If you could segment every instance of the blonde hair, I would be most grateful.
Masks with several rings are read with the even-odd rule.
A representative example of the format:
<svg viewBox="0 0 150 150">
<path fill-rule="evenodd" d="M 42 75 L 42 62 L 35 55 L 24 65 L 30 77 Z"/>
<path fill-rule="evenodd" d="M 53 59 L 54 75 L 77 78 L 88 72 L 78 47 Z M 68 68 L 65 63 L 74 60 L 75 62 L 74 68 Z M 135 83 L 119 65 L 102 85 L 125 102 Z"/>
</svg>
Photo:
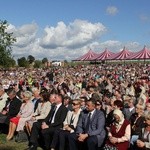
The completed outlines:
<svg viewBox="0 0 150 150">
<path fill-rule="evenodd" d="M 32 96 L 32 93 L 30 91 L 26 91 L 23 93 L 24 97 L 28 98 L 30 100 Z"/>
<path fill-rule="evenodd" d="M 150 120 L 150 112 L 148 112 L 145 116 L 145 120 Z"/>
<path fill-rule="evenodd" d="M 73 102 L 75 101 L 78 102 L 79 105 L 81 105 L 81 100 L 79 99 L 74 99 Z"/>
<path fill-rule="evenodd" d="M 139 108 L 143 110 L 145 109 L 145 105 L 139 104 L 138 105 L 137 103 L 136 108 Z"/>
</svg>

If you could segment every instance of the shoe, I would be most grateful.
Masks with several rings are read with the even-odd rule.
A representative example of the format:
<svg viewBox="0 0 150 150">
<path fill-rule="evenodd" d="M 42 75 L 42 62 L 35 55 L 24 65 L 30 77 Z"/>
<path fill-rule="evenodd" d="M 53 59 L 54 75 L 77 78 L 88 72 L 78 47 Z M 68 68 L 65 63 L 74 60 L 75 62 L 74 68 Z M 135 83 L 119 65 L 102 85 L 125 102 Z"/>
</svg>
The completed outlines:
<svg viewBox="0 0 150 150">
<path fill-rule="evenodd" d="M 6 137 L 6 141 L 10 141 L 13 140 L 13 137 Z"/>
<path fill-rule="evenodd" d="M 30 146 L 28 150 L 37 150 L 37 146 L 31 145 L 33 146 Z"/>
</svg>

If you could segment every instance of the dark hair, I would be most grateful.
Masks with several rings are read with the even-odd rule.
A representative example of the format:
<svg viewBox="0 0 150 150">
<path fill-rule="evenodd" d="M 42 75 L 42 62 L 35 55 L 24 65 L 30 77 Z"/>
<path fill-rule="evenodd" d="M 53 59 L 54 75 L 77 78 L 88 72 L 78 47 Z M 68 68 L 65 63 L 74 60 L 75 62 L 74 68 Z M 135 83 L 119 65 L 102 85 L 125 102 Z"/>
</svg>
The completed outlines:
<svg viewBox="0 0 150 150">
<path fill-rule="evenodd" d="M 82 99 L 86 102 L 88 101 L 88 98 L 86 96 L 83 96 L 79 98 Z"/>
<path fill-rule="evenodd" d="M 50 93 L 45 91 L 43 92 L 40 93 L 40 94 L 43 99 L 44 103 L 45 102 L 49 101 Z"/>
<path fill-rule="evenodd" d="M 92 98 L 96 100 L 100 100 L 101 98 L 99 94 L 97 93 L 92 93 Z"/>
<path fill-rule="evenodd" d="M 96 105 L 96 101 L 97 102 L 95 99 L 91 98 L 88 100 L 86 101 L 88 102 L 92 102 L 92 104 Z"/>
<path fill-rule="evenodd" d="M 112 97 L 112 93 L 110 92 L 108 91 L 110 90 L 105 89 L 105 91 L 104 89 L 102 93 L 103 95 L 104 96 L 108 98 L 111 98 Z"/>
<path fill-rule="evenodd" d="M 9 90 L 8 88 L 7 94 L 13 93 L 11 94 L 16 95 L 16 92 L 14 88 L 10 88 Z"/>
<path fill-rule="evenodd" d="M 67 98 L 70 102 L 71 101 L 71 97 L 69 96 L 64 96 L 64 98 L 62 99 L 67 100 Z"/>
<path fill-rule="evenodd" d="M 116 106 L 121 108 L 122 110 L 123 106 L 123 102 L 120 100 L 115 100 L 114 102 L 114 106 L 115 104 Z"/>
<path fill-rule="evenodd" d="M 62 94 L 58 93 L 56 95 L 62 99 L 62 102 L 64 102 L 64 96 Z"/>
</svg>

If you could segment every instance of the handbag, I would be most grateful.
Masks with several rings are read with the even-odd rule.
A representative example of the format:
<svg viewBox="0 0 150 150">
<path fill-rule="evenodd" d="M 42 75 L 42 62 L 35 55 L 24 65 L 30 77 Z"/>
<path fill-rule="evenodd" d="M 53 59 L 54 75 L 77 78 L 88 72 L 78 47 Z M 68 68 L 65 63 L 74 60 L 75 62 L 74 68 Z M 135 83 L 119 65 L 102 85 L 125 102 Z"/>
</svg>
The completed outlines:
<svg viewBox="0 0 150 150">
<path fill-rule="evenodd" d="M 28 141 L 28 137 L 26 132 L 24 131 L 19 131 L 15 137 L 15 142 L 24 142 Z"/>
<path fill-rule="evenodd" d="M 102 149 L 105 150 L 119 150 L 115 147 L 110 145 L 105 144 L 104 148 Z"/>
</svg>

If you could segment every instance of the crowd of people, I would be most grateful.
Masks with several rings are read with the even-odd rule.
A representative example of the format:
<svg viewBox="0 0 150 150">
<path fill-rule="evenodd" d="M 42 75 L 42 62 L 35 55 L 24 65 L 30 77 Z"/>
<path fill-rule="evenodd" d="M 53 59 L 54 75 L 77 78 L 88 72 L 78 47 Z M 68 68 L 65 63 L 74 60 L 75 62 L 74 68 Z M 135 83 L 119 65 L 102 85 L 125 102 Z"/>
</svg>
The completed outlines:
<svg viewBox="0 0 150 150">
<path fill-rule="evenodd" d="M 0 132 L 7 134 L 6 138 L 7 142 L 11 140 L 21 132 L 24 132 L 28 137 L 28 141 L 27 150 L 35 150 L 39 147 L 45 150 L 117 150 L 146 150 L 150 149 L 150 65 L 146 64 L 118 64 L 114 65 L 106 64 L 101 64 L 97 65 L 80 65 L 72 67 L 58 67 L 42 69 L 26 69 L 22 68 L 7 70 L 0 70 Z"/>
</svg>

